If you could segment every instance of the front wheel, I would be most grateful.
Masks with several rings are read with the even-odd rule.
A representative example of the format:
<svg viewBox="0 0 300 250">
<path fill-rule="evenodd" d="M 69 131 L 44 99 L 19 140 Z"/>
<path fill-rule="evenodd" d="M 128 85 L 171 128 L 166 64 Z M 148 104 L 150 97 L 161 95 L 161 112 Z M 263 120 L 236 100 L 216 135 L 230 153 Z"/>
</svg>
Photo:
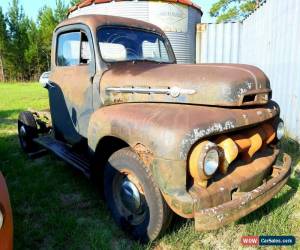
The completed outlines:
<svg viewBox="0 0 300 250">
<path fill-rule="evenodd" d="M 38 131 L 36 122 L 34 117 L 32 113 L 28 111 L 25 111 L 20 113 L 18 120 L 18 132 L 20 144 L 22 149 L 27 153 L 31 153 L 35 151 L 36 150 L 36 146 L 33 140 L 35 138 L 38 136 Z"/>
<path fill-rule="evenodd" d="M 106 166 L 104 174 L 104 193 L 110 210 L 114 219 L 123 229 L 131 234 L 134 238 L 143 242 L 147 242 L 155 239 L 167 228 L 170 223 L 172 216 L 172 212 L 164 200 L 156 183 L 154 181 L 150 169 L 144 165 L 137 155 L 137 154 L 128 148 L 124 148 L 114 153 L 110 158 Z"/>
</svg>

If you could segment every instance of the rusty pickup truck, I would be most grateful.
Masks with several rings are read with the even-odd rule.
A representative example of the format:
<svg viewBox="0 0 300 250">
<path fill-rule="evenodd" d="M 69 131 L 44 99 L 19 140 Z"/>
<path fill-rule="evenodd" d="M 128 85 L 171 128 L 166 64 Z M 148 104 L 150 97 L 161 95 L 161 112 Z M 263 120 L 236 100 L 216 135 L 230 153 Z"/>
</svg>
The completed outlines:
<svg viewBox="0 0 300 250">
<path fill-rule="evenodd" d="M 177 64 L 170 42 L 162 30 L 152 24 L 132 19 L 99 15 L 85 15 L 64 20 L 54 31 L 52 46 L 51 70 L 41 75 L 40 82 L 49 92 L 50 112 L 22 112 L 19 117 L 18 127 L 21 146 L 28 154 L 35 154 L 42 149 L 51 151 L 101 185 L 109 208 L 115 221 L 135 238 L 144 242 L 157 238 L 169 226 L 173 213 L 185 218 L 194 218 L 196 230 L 213 230 L 245 216 L 270 200 L 286 183 L 290 174 L 291 159 L 287 154 L 283 154 L 283 160 L 278 163 L 279 150 L 277 144 L 284 135 L 284 125 L 279 116 L 280 112 L 279 106 L 271 100 L 272 94 L 268 77 L 255 66 L 234 64 L 205 64 L 183 65 Z"/>
</svg>

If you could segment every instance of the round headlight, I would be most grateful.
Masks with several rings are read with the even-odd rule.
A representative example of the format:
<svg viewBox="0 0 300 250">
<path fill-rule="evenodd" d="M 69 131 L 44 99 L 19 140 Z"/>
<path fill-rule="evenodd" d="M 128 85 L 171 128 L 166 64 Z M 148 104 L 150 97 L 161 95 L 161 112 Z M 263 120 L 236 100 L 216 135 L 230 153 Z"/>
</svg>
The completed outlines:
<svg viewBox="0 0 300 250">
<path fill-rule="evenodd" d="M 285 131 L 284 126 L 283 120 L 282 122 L 281 120 L 278 124 L 276 133 L 278 141 L 279 140 L 280 140 L 282 139 L 284 135 L 284 129 Z"/>
<path fill-rule="evenodd" d="M 211 178 L 214 173 L 216 172 L 219 167 L 219 154 L 218 147 L 216 144 L 206 140 L 201 142 L 195 146 L 191 153 L 189 160 L 189 170 L 190 174 L 194 179 L 197 184 L 203 187 L 207 187 L 207 180 Z"/>
<path fill-rule="evenodd" d="M 212 149 L 207 152 L 205 157 L 204 160 L 203 164 L 204 170 L 205 175 L 210 176 L 214 174 L 218 168 L 219 164 L 219 155 L 217 150 L 216 149 Z"/>
<path fill-rule="evenodd" d="M 4 219 L 3 216 L 3 214 L 0 208 L 0 230 L 2 228 Z"/>
</svg>

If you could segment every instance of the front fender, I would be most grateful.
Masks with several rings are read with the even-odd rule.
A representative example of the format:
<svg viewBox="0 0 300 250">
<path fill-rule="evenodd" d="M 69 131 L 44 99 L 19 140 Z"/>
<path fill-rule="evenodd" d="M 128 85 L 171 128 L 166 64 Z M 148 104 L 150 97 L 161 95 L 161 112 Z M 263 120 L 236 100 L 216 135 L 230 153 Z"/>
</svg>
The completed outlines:
<svg viewBox="0 0 300 250">
<path fill-rule="evenodd" d="M 99 141 L 106 136 L 114 136 L 124 141 L 134 149 L 138 149 L 137 145 L 142 145 L 152 156 L 152 160 L 149 165 L 151 169 L 153 176 L 168 204 L 176 213 L 188 218 L 192 217 L 193 207 L 192 197 L 186 192 L 186 161 L 179 158 L 178 146 L 181 139 L 180 126 L 176 125 L 176 121 L 172 122 L 168 117 L 178 109 L 181 105 L 147 104 L 119 104 L 117 105 L 109 106 L 99 109 L 92 115 L 89 126 L 88 133 L 88 139 L 89 147 L 95 152 Z"/>
<path fill-rule="evenodd" d="M 88 139 L 89 147 L 95 152 L 99 141 L 106 136 L 114 136 L 126 142 L 135 150 L 136 145 L 141 145 L 151 152 L 153 158 L 149 165 L 151 169 L 156 182 L 170 207 L 178 214 L 184 217 L 193 217 L 193 202 L 191 197 L 186 188 L 187 172 L 187 163 L 188 154 L 192 146 L 198 141 L 204 138 L 214 135 L 232 131 L 273 118 L 279 113 L 278 107 L 275 103 L 271 102 L 267 105 L 259 108 L 250 108 L 236 109 L 202 106 L 165 103 L 148 103 L 144 104 L 136 103 L 118 104 L 101 108 L 92 115 L 89 125 L 88 134 Z"/>
</svg>

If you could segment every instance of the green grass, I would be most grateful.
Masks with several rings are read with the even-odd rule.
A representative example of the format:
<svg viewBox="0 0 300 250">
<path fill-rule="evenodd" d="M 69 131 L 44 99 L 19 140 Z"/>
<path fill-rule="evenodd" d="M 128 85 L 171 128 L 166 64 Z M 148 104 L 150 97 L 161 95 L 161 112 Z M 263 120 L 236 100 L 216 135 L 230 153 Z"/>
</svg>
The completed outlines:
<svg viewBox="0 0 300 250">
<path fill-rule="evenodd" d="M 194 231 L 193 221 L 176 218 L 171 227 L 163 237 L 148 245 L 144 246 L 132 241 L 120 230 L 116 227 L 107 210 L 104 202 L 99 198 L 98 194 L 87 179 L 50 154 L 36 160 L 32 160 L 22 153 L 18 144 L 16 121 L 20 111 L 30 109 L 44 109 L 48 107 L 48 101 L 47 92 L 37 84 L 0 84 L 0 169 L 6 178 L 11 197 L 14 219 L 14 239 L 15 249 L 152 249 L 240 249 L 240 236 L 245 235 L 296 235 L 300 240 L 300 193 L 299 182 L 294 173 L 291 179 L 279 194 L 266 205 L 237 222 L 213 232 L 199 233 Z M 293 156 L 293 165 L 299 162 L 300 152 L 298 144 L 291 140 L 282 141 L 282 148 Z"/>
</svg>

